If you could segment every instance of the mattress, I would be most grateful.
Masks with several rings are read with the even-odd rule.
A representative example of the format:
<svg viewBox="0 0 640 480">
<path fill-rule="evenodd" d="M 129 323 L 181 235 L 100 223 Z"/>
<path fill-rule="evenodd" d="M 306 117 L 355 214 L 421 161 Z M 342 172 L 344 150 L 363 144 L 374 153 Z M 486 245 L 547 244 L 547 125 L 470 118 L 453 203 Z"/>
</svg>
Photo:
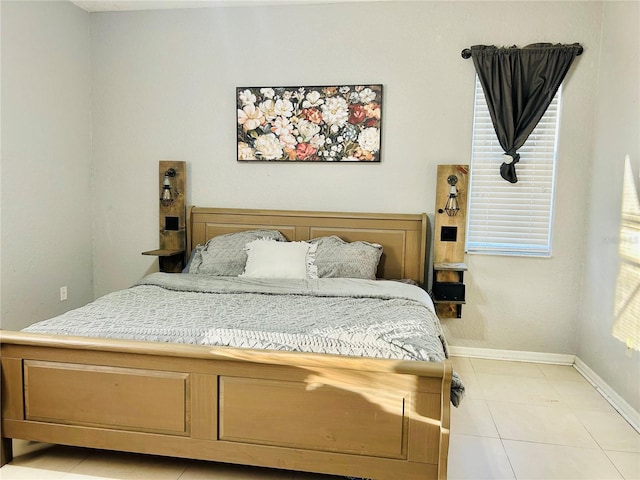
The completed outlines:
<svg viewBox="0 0 640 480">
<path fill-rule="evenodd" d="M 130 288 L 108 294 L 85 306 L 25 328 L 25 332 L 159 342 L 224 346 L 244 348 L 322 353 L 364 357 L 441 362 L 448 357 L 447 344 L 430 298 L 424 290 L 414 285 L 396 281 L 339 278 L 301 279 L 255 279 L 236 277 L 216 277 L 208 275 L 153 273 Z M 464 393 L 464 385 L 454 371 L 451 392 L 451 401 L 457 407 Z"/>
</svg>

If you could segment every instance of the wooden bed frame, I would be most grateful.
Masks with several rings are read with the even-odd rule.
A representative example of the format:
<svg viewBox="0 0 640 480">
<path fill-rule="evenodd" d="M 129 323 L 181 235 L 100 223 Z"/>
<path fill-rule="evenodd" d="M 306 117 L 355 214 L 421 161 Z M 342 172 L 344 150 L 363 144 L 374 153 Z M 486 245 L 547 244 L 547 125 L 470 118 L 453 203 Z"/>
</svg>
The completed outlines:
<svg viewBox="0 0 640 480">
<path fill-rule="evenodd" d="M 452 367 L 449 361 L 441 363 L 348 357 L 331 355 L 100 339 L 3 331 L 0 336 L 2 385 L 2 465 L 12 459 L 11 438 L 96 448 L 388 480 L 446 479 Z M 218 234 L 260 228 L 278 229 L 291 241 L 336 234 L 348 241 L 365 240 L 382 244 L 384 253 L 378 274 L 383 278 L 408 278 L 424 282 L 427 215 L 274 211 L 202 208 L 191 207 L 188 222 L 188 250 Z"/>
</svg>

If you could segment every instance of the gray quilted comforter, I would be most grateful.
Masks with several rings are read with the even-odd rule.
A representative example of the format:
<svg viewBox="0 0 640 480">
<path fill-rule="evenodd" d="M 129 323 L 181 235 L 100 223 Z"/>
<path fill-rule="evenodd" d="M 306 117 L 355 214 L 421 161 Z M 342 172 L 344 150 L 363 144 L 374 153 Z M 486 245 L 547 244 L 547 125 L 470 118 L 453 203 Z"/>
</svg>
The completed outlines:
<svg viewBox="0 0 640 480">
<path fill-rule="evenodd" d="M 26 332 L 193 344 L 229 346 L 245 348 L 299 351 L 408 360 L 441 361 L 447 357 L 447 346 L 430 298 L 423 289 L 400 282 L 334 278 L 306 280 L 265 280 L 185 274 L 154 273 L 148 276 L 131 288 L 111 293 L 83 307 L 27 327 Z M 465 390 L 458 376 L 454 373 L 451 395 L 452 403 L 457 406 Z"/>
</svg>

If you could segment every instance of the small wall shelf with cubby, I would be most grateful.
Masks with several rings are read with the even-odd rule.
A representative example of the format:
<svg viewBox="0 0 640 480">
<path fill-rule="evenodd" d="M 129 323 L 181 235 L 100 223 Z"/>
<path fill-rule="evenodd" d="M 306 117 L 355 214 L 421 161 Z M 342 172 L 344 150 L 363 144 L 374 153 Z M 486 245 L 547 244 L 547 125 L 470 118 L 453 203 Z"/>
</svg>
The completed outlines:
<svg viewBox="0 0 640 480">
<path fill-rule="evenodd" d="M 462 309 L 462 305 L 466 303 L 464 279 L 464 273 L 467 269 L 466 263 L 454 263 L 440 262 L 433 265 L 433 279 L 432 296 L 438 316 L 442 318 L 448 318 L 452 317 L 461 318 Z"/>
</svg>

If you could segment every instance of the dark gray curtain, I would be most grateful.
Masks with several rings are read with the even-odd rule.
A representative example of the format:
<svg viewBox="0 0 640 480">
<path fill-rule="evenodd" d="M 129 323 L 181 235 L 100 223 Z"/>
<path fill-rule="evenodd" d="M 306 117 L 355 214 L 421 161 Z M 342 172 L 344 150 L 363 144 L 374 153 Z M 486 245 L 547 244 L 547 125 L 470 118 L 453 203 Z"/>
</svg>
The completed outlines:
<svg viewBox="0 0 640 480">
<path fill-rule="evenodd" d="M 506 154 L 512 157 L 512 161 L 503 163 L 500 168 L 501 177 L 512 183 L 517 183 L 517 178 L 515 166 L 519 160 L 518 149 L 523 145 L 546 111 L 576 56 L 582 52 L 582 48 L 579 44 L 565 45 L 557 45 L 538 43 L 521 48 L 513 47 L 502 48 L 481 45 L 471 46 L 471 56 L 486 98 L 491 117 L 499 142 Z"/>
</svg>

